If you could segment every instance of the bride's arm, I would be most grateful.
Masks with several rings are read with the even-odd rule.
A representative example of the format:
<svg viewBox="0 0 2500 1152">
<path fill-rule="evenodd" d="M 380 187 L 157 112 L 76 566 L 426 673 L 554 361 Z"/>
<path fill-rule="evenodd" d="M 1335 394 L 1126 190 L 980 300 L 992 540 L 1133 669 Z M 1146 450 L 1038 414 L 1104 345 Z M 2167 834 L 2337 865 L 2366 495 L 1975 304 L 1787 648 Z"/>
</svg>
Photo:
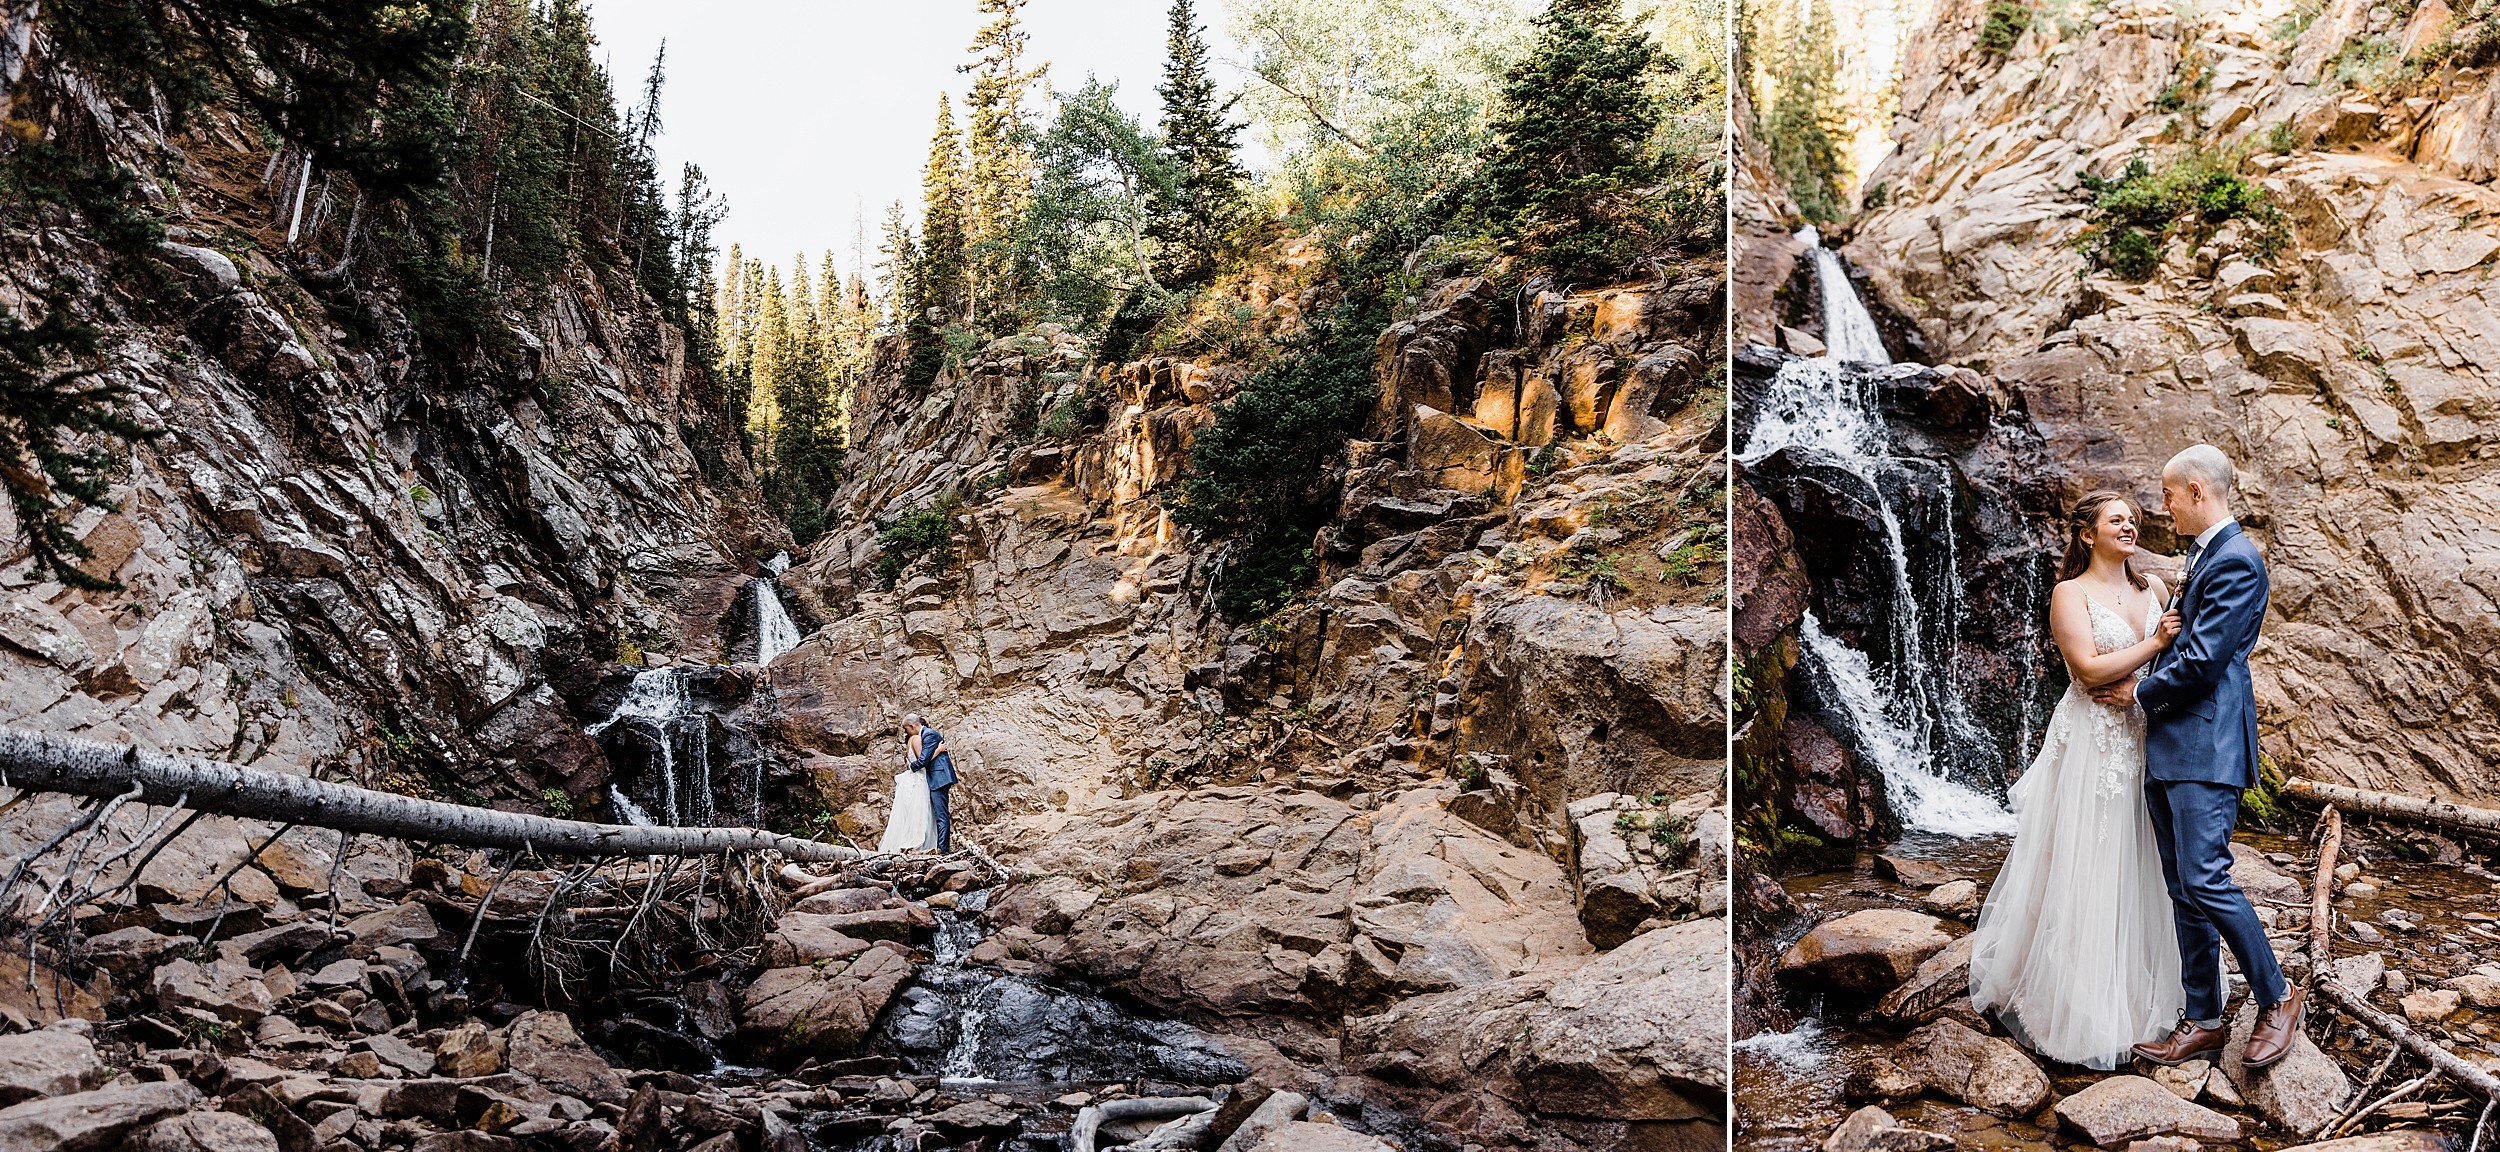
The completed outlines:
<svg viewBox="0 0 2500 1152">
<path fill-rule="evenodd" d="M 2052 635 L 2074 679 L 2088 689 L 2125 679 L 2165 647 L 2159 632 L 2132 646 L 2105 654 L 2099 653 L 2093 635 L 2087 595 L 2079 586 L 2063 582 L 2053 590 L 2050 620 Z"/>
</svg>

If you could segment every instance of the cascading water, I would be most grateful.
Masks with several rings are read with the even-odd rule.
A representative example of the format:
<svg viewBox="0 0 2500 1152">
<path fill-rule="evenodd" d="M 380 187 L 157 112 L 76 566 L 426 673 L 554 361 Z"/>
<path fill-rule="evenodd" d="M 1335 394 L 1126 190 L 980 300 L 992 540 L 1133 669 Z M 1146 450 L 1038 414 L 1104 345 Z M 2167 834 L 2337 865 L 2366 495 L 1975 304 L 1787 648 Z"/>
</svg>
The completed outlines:
<svg viewBox="0 0 2500 1152">
<path fill-rule="evenodd" d="M 608 798 L 614 817 L 628 824 L 707 825 L 717 822 L 711 716 L 698 701 L 697 679 L 705 669 L 673 666 L 639 672 L 610 716 L 585 730 L 594 739 L 616 728 L 637 738 L 645 753 L 646 767 L 630 790 L 622 780 L 610 785 Z M 798 645 L 803 636 L 780 597 L 776 577 L 790 566 L 788 554 L 781 553 L 761 565 L 767 574 L 749 583 L 757 664 L 763 667 Z M 733 792 L 743 791 L 743 819 L 750 824 L 761 824 L 766 759 L 757 755 L 744 757 L 746 772 Z M 635 801 L 636 792 L 650 799 L 648 805 Z"/>
<path fill-rule="evenodd" d="M 620 725 L 643 740 L 648 749 L 650 782 L 660 808 L 657 822 L 672 825 L 709 825 L 713 816 L 709 717 L 695 709 L 689 668 L 655 668 L 639 673 L 609 718 L 585 730 L 594 738 Z M 611 784 L 611 801 L 628 823 L 653 823 L 653 815 L 634 803 L 621 788 Z"/>
<path fill-rule="evenodd" d="M 1825 321 L 1825 356 L 1784 362 L 1758 402 L 1754 426 L 1737 459 L 1749 467 L 1784 449 L 1852 477 L 1880 529 L 1890 591 L 1882 616 L 1887 625 L 1872 656 L 1828 635 L 1810 612 L 1802 625 L 1810 676 L 1862 755 L 1883 775 L 1894 814 L 1910 829 L 1965 836 L 2010 832 L 2012 818 L 1999 801 L 1956 776 L 1957 763 L 1986 763 L 1990 739 L 1972 717 L 1951 679 L 1960 639 L 1961 587 L 1950 468 L 1899 452 L 1880 412 L 1877 386 L 1882 376 L 1865 366 L 1892 364 L 1875 323 L 1838 260 L 1810 226 L 1798 234 L 1813 259 Z"/>
</svg>

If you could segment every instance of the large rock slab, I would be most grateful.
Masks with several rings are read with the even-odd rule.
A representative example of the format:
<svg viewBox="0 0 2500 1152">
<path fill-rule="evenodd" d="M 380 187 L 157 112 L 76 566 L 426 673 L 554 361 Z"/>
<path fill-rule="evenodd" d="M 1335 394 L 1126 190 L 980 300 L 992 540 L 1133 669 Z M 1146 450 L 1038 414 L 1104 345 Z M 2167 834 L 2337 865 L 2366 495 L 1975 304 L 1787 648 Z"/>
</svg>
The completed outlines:
<svg viewBox="0 0 2500 1152">
<path fill-rule="evenodd" d="M 171 1014 L 188 1008 L 210 1013 L 233 1023 L 251 1025 L 275 1009 L 275 1001 L 259 970 L 237 960 L 218 959 L 203 966 L 187 959 L 179 959 L 157 968 L 152 985 L 158 1007 Z"/>
<path fill-rule="evenodd" d="M 32 1032 L 0 1037 L 0 1106 L 12 1105 L 30 1098 L 77 1093 L 94 1087 L 104 1080 L 108 1072 L 87 1036 L 71 1027 L 54 1027 Z"/>
<path fill-rule="evenodd" d="M 2149 1078 L 2124 1074 L 2102 1080 L 2056 1103 L 2056 1115 L 2102 1148 L 2116 1147 L 2132 1140 L 2174 1134 L 2202 1140 L 2237 1142 L 2241 1135 L 2239 1123 L 2231 1117 L 2185 1100 Z"/>
<path fill-rule="evenodd" d="M 1250 1148 L 1250 1152 L 1393 1152 L 1392 1146 L 1374 1137 L 1353 1131 L 1339 1125 L 1296 1120 L 1277 1126 Z"/>
<path fill-rule="evenodd" d="M 1938 917 L 1901 909 L 1868 909 L 1839 916 L 1818 925 L 1783 953 L 1777 964 L 1778 975 L 1785 981 L 1866 996 L 1879 995 L 1908 981 L 1923 962 L 1953 943 Z"/>
<path fill-rule="evenodd" d="M 1923 1021 L 1942 1011 L 1945 1006 L 1969 993 L 1969 966 L 1976 937 L 1966 935 L 1923 961 L 1908 980 L 1884 995 L 1877 1005 L 1878 1012 L 1897 1020 L 1907 1022 Z"/>
<path fill-rule="evenodd" d="M 812 1054 L 826 1059 L 855 1055 L 881 1013 L 913 973 L 912 963 L 892 947 L 871 947 L 845 962 L 772 969 L 762 973 L 741 994 L 740 1030 L 747 1044 L 760 1052 L 777 1055 Z"/>
<path fill-rule="evenodd" d="M 2290 1132 L 2315 1132 L 2340 1113 L 2353 1092 L 2353 1086 L 2339 1065 L 2314 1044 L 2305 1032 L 2295 1039 L 2289 1052 L 2278 1062 L 2258 1071 L 2248 1068 L 2243 1058 L 2258 1012 L 2253 1002 L 2244 1003 L 2236 1017 L 2220 1062 L 2220 1070 L 2247 1103 L 2275 1125 Z"/>
<path fill-rule="evenodd" d="M 281 1145 L 276 1135 L 268 1128 L 242 1115 L 223 1111 L 194 1111 L 181 1116 L 160 1121 L 146 1131 L 143 1138 L 136 1140 L 134 1152 L 281 1152 Z"/>
<path fill-rule="evenodd" d="M 187 1082 L 178 1080 L 146 1083 L 124 1083 L 81 1093 L 27 1100 L 0 1111 L 0 1148 L 13 1152 L 102 1152 L 115 1147 L 126 1135 L 160 1119 L 187 1110 L 201 1101 L 200 1093 Z"/>
<path fill-rule="evenodd" d="M 559 1012 L 533 1011 L 516 1018 L 505 1032 L 505 1063 L 508 1070 L 528 1076 L 552 1090 L 595 1102 L 623 1104 L 631 1095 L 625 1078 L 584 1042 L 567 1016 Z"/>
<path fill-rule="evenodd" d="M 2031 1115 L 2047 1101 L 2051 1083 L 2031 1057 L 2010 1042 L 1983 1034 L 1953 1019 L 1941 1019 L 1909 1034 L 1897 1056 L 1902 1067 L 1933 1090 L 1997 1115 L 2016 1117 Z"/>
</svg>

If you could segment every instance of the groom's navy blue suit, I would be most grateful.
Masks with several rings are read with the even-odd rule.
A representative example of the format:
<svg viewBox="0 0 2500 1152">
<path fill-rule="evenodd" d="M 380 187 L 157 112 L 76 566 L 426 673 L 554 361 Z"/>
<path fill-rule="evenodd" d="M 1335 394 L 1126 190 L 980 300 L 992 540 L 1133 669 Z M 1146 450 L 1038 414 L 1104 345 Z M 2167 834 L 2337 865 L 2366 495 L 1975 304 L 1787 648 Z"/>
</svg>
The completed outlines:
<svg viewBox="0 0 2500 1152">
<path fill-rule="evenodd" d="M 2146 711 L 2147 797 L 2174 915 L 2181 957 L 2187 1019 L 2218 1020 L 2223 1003 L 2220 947 L 2227 942 L 2261 1007 L 2281 1001 L 2287 989 L 2263 927 L 2245 895 L 2230 878 L 2230 839 L 2237 822 L 2241 793 L 2259 779 L 2256 710 L 2247 659 L 2259 636 L 2271 588 L 2262 558 L 2235 522 L 2226 522 L 2207 545 L 2192 552 L 2177 606 L 2183 616 L 2183 632 L 2136 686 L 2136 697 Z"/>
<path fill-rule="evenodd" d="M 943 734 L 934 728 L 925 726 L 921 729 L 916 751 L 909 766 L 925 773 L 931 795 L 934 829 L 941 852 L 951 852 L 951 822 L 949 808 L 949 790 L 958 780 L 950 753 L 936 751 L 944 741 Z"/>
</svg>

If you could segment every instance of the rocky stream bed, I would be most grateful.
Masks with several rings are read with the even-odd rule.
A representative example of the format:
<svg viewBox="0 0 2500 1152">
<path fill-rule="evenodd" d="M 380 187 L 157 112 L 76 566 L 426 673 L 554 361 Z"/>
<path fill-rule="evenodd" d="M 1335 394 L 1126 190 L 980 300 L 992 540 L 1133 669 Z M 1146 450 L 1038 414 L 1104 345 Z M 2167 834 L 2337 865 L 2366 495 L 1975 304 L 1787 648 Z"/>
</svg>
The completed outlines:
<svg viewBox="0 0 2500 1152">
<path fill-rule="evenodd" d="M 2127 1147 L 2140 1152 L 2181 1152 L 2199 1147 L 2318 1147 L 2387 1055 L 2388 1042 L 2321 1005 L 2310 1009 L 2305 1039 L 2281 1065 L 2255 1073 L 2238 1063 L 2251 1017 L 2244 996 L 2233 1003 L 2234 1035 L 2222 1061 L 2165 1069 L 2142 1063 L 2105 1073 L 2039 1061 L 1973 1010 L 1966 994 L 1969 930 L 2009 841 L 1913 833 L 1842 868 L 1785 877 L 1765 912 L 1786 930 L 1747 946 L 1777 977 L 1767 1027 L 1734 1045 L 1739 1147 L 1759 1150 Z M 2487 858 L 2439 835 L 2381 826 L 2365 836 L 2348 829 L 2338 879 L 2335 967 L 2344 982 L 2476 1064 L 2500 1069 L 2500 967 L 2491 963 L 2500 937 Z M 2307 974 L 2308 889 L 2318 847 L 2298 837 L 2242 832 L 2234 875 L 2258 905 L 2289 977 Z M 2343 1152 L 2401 1152 L 2460 1147 L 2481 1105 L 2433 1081 L 2421 1092 L 2379 1108 L 2333 1146 Z M 2367 1092 L 2373 1101 L 2422 1072 L 2401 1060 Z M 2246 989 L 2232 972 L 2234 997 Z"/>
<path fill-rule="evenodd" d="M 0 1147 L 16 1152 L 522 1152 L 899 1152 L 906 1149 L 1387 1149 L 1296 1092 L 1271 1092 L 1204 1035 L 1051 977 L 984 926 L 990 898 L 1008 878 L 972 853 L 947 857 L 876 857 L 819 874 L 758 860 L 608 865 L 609 876 L 420 857 L 405 876 L 367 876 L 334 917 L 319 893 L 287 893 L 270 904 L 161 901 L 90 919 L 87 934 L 31 971 L 17 951 L 0 987 L 0 1013 L 19 1031 L 0 1037 Z"/>
</svg>

